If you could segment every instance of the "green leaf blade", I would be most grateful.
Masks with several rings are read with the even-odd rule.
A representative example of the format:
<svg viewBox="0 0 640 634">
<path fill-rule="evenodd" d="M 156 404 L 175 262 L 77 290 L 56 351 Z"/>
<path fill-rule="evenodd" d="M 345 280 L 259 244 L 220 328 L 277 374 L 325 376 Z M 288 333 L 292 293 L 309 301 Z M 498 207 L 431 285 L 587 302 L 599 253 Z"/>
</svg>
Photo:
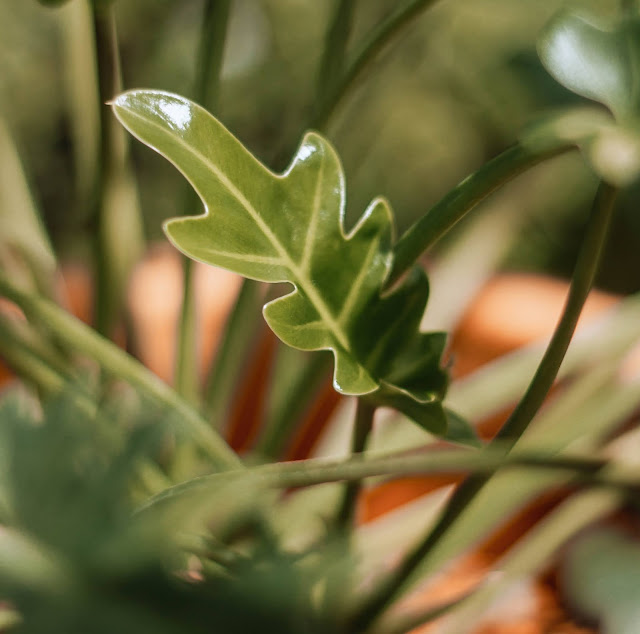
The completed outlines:
<svg viewBox="0 0 640 634">
<path fill-rule="evenodd" d="M 606 105 L 621 122 L 638 117 L 640 106 L 640 22 L 638 18 L 627 19 L 611 26 L 602 24 L 595 20 L 563 11 L 554 17 L 543 31 L 539 39 L 538 48 L 540 59 L 552 76 L 568 89 L 578 94 Z"/>
<path fill-rule="evenodd" d="M 205 215 L 169 220 L 164 229 L 171 242 L 187 256 L 266 282 L 290 282 L 294 290 L 264 306 L 264 318 L 283 342 L 302 350 L 331 350 L 335 356 L 334 388 L 347 395 L 393 394 L 392 404 L 405 398 L 416 399 L 410 410 L 436 400 L 443 394 L 446 377 L 438 365 L 443 346 L 424 345 L 430 336 L 417 332 L 429 292 L 425 273 L 417 273 L 391 296 L 381 296 L 392 262 L 393 221 L 391 211 L 385 199 L 374 200 L 348 235 L 344 228 L 345 187 L 343 170 L 336 152 L 324 138 L 312 132 L 306 134 L 288 170 L 277 175 L 256 160 L 224 126 L 202 108 L 184 98 L 156 91 L 130 91 L 118 97 L 113 105 L 116 116 L 133 134 L 173 163 L 192 184 L 205 204 Z M 411 349 L 419 352 L 438 351 L 418 361 L 410 359 L 414 374 L 395 386 L 390 382 L 399 371 L 393 361 L 395 355 L 411 358 Z"/>
</svg>

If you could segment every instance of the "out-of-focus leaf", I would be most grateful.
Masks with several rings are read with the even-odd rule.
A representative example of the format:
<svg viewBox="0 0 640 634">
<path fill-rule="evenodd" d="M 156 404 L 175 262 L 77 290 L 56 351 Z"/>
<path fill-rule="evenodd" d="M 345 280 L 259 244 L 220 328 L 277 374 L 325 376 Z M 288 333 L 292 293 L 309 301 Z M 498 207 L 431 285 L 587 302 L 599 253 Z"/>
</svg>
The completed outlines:
<svg viewBox="0 0 640 634">
<path fill-rule="evenodd" d="M 607 105 L 621 123 L 636 118 L 640 107 L 640 17 L 627 17 L 615 24 L 607 25 L 592 18 L 588 18 L 563 11 L 554 17 L 542 32 L 538 42 L 538 51 L 543 64 L 554 78 L 573 92 Z"/>
<path fill-rule="evenodd" d="M 29 188 L 17 151 L 4 122 L 0 119 L 0 246 L 10 246 L 16 248 L 25 255 L 28 261 L 44 279 L 51 276 L 55 270 L 56 262 L 52 247 Z"/>
<path fill-rule="evenodd" d="M 419 333 L 418 328 L 430 291 L 424 271 L 415 268 L 403 285 L 390 294 L 380 295 L 391 267 L 392 217 L 387 202 L 376 198 L 352 231 L 346 235 L 343 223 L 345 188 L 343 171 L 335 151 L 324 138 L 314 133 L 306 134 L 290 167 L 281 176 L 273 173 L 255 159 L 214 117 L 192 102 L 172 94 L 155 91 L 129 91 L 113 102 L 115 114 L 129 131 L 173 162 L 184 174 L 204 201 L 207 211 L 204 216 L 174 219 L 164 227 L 171 241 L 189 257 L 229 269 L 250 278 L 268 282 L 291 282 L 295 291 L 264 306 L 264 315 L 271 328 L 285 343 L 303 350 L 332 349 L 335 358 L 334 387 L 343 394 L 368 395 L 375 403 L 395 407 L 435 433 L 445 432 L 446 420 L 440 402 L 447 385 L 446 374 L 439 364 L 446 339 L 443 333 Z"/>
<path fill-rule="evenodd" d="M 612 530 L 601 530 L 587 535 L 571 546 L 563 573 L 563 584 L 572 603 L 585 615 L 597 619 L 604 631 L 611 634 L 632 634 L 637 631 L 640 620 L 640 546 L 622 535 Z"/>
<path fill-rule="evenodd" d="M 475 447 L 481 447 L 482 443 L 479 438 L 475 429 L 467 419 L 448 409 L 445 409 L 447 420 L 447 432 L 444 436 L 444 439 L 454 443 Z"/>
<path fill-rule="evenodd" d="M 617 186 L 626 186 L 633 182 L 640 174 L 640 130 L 636 124 L 617 124 L 606 112 L 593 107 L 581 107 L 553 115 L 527 128 L 521 137 L 522 143 L 529 146 L 544 144 L 554 140 L 562 140 L 576 144 L 582 151 L 585 158 L 591 167 L 603 180 Z"/>
</svg>

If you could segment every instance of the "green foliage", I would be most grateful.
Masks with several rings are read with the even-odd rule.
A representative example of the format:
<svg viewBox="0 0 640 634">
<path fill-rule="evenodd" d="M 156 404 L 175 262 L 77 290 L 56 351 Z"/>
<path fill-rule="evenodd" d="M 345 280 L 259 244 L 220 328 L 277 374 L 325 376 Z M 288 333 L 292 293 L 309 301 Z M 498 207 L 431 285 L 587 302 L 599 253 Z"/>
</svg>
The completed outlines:
<svg viewBox="0 0 640 634">
<path fill-rule="evenodd" d="M 621 122 L 637 119 L 640 112 L 640 20 L 638 16 L 626 17 L 608 28 L 602 21 L 566 12 L 562 12 L 552 19 L 539 38 L 538 48 L 541 59 L 549 72 L 564 86 L 576 93 L 606 105 Z"/>
<path fill-rule="evenodd" d="M 640 549 L 635 541 L 621 533 L 610 529 L 601 529 L 585 534 L 570 547 L 562 577 L 563 584 L 570 599 L 576 606 L 582 615 L 599 623 L 605 631 L 614 634 L 631 634 L 637 630 L 640 617 L 639 598 L 640 580 L 638 574 L 640 562 Z"/>
<path fill-rule="evenodd" d="M 189 562 L 180 552 L 177 542 L 199 514 L 200 501 L 180 505 L 180 515 L 132 515 L 136 490 L 140 490 L 140 470 L 158 454 L 161 426 L 141 423 L 139 414 L 132 418 L 116 403 L 92 416 L 78 404 L 78 388 L 72 388 L 45 404 L 42 420 L 33 413 L 33 403 L 10 392 L 0 402 L 2 469 L 0 476 L 3 530 L 0 536 L 0 594 L 20 611 L 21 621 L 15 632 L 25 633 L 60 632 L 153 632 L 164 634 L 217 632 L 232 634 L 259 630 L 295 633 L 335 631 L 326 614 L 317 613 L 310 605 L 312 588 L 325 575 L 338 551 L 330 548 L 321 563 L 299 564 L 268 539 L 258 538 L 247 554 L 238 559 L 228 556 L 224 567 L 209 561 L 203 547 L 198 570 L 190 579 Z M 115 432 L 113 414 L 131 431 Z"/>
<path fill-rule="evenodd" d="M 618 186 L 626 186 L 633 182 L 640 174 L 640 19 L 637 15 L 627 16 L 613 24 L 606 25 L 601 21 L 562 11 L 549 22 L 538 40 L 538 50 L 540 58 L 550 74 L 568 89 L 578 94 L 606 105 L 614 115 L 616 122 L 610 121 L 601 112 L 582 109 L 554 117 L 542 127 L 542 137 L 562 137 L 581 145 L 591 166 L 604 180 Z M 529 135 L 528 143 L 537 136 Z"/>
<path fill-rule="evenodd" d="M 305 133 L 288 169 L 274 174 L 202 107 L 172 93 L 140 90 L 123 93 L 110 104 L 121 124 L 177 167 L 201 197 L 206 213 L 167 221 L 165 234 L 185 255 L 262 282 L 290 285 L 288 294 L 277 286 L 262 313 L 281 341 L 304 351 L 331 350 L 336 391 L 359 397 L 350 457 L 253 465 L 251 460 L 280 459 L 307 414 L 310 423 L 327 423 L 319 384 L 328 372 L 329 355 L 309 355 L 283 373 L 264 345 L 257 360 L 246 362 L 262 287 L 247 281 L 237 303 L 204 394 L 197 384 L 194 320 L 182 318 L 175 391 L 129 355 L 57 306 L 56 259 L 38 220 L 36 201 L 9 136 L 1 144 L 4 218 L 0 242 L 0 296 L 21 308 L 25 319 L 0 315 L 0 353 L 40 398 L 10 391 L 0 400 L 0 630 L 17 614 L 16 632 L 244 633 L 403 632 L 482 596 L 481 587 L 437 609 L 399 615 L 392 607 L 414 580 L 456 557 L 529 499 L 559 484 L 605 488 L 602 505 L 573 496 L 540 532 L 500 561 L 506 574 L 533 572 L 575 532 L 637 492 L 637 474 L 602 445 L 638 405 L 637 383 L 619 374 L 620 351 L 638 336 L 635 312 L 616 335 L 617 345 L 595 336 L 582 356 L 599 367 L 584 374 L 585 360 L 570 364 L 574 382 L 543 410 L 598 269 L 618 187 L 629 186 L 640 174 L 640 19 L 627 0 L 623 18 L 609 26 L 564 12 L 553 18 L 540 39 L 539 56 L 552 75 L 568 89 L 610 108 L 580 108 L 545 118 L 426 209 L 447 187 L 511 140 L 525 113 L 503 107 L 535 92 L 510 80 L 496 93 L 493 70 L 521 48 L 519 32 L 493 45 L 497 0 L 483 0 L 474 8 L 424 0 L 353 2 L 317 3 L 295 10 L 294 3 L 193 0 L 203 15 L 194 81 L 187 71 L 178 87 L 221 116 L 270 165 L 282 165 L 307 127 L 334 133 L 353 186 L 354 209 L 363 209 L 369 190 L 390 193 L 396 209 L 406 212 L 406 188 L 414 186 L 421 217 L 396 243 L 390 204 L 377 197 L 353 226 L 346 219 L 345 171 L 330 141 L 316 132 Z M 419 331 L 430 288 L 419 258 L 473 208 L 523 171 L 577 147 L 601 180 L 563 313 L 538 369 L 488 368 L 479 384 L 462 381 L 462 409 L 476 419 L 521 399 L 491 446 L 483 447 L 468 422 L 442 405 L 449 381 L 442 362 L 446 334 Z M 123 131 L 101 104 L 119 91 L 117 30 L 127 34 L 127 81 L 154 83 L 147 71 L 137 78 L 128 57 L 157 39 L 126 23 L 136 15 L 153 16 L 153 0 L 119 4 L 118 29 L 112 0 L 77 0 L 44 18 L 65 26 L 67 86 L 75 85 L 63 112 L 47 103 L 51 121 L 69 120 L 78 171 L 74 178 L 87 234 L 102 226 L 95 266 L 97 331 L 110 335 L 122 313 L 125 285 L 138 250 L 127 247 L 136 236 L 137 192 Z M 614 631 L 635 627 L 635 546 L 609 538 L 578 543 L 568 561 L 576 602 Z M 411 106 L 396 100 L 395 70 L 378 78 L 381 107 L 371 109 L 377 92 L 367 85 L 351 110 L 341 105 L 415 17 L 433 3 L 442 12 L 408 50 L 464 51 L 440 26 L 455 22 L 469 51 L 466 64 L 436 54 L 417 69 L 412 55 L 408 75 L 420 77 L 420 98 Z M 437 517 L 439 501 L 428 499 L 371 527 L 353 522 L 362 479 L 370 478 L 470 474 Z M 211 415 L 223 435 L 233 398 L 246 375 L 248 401 L 265 386 L 278 387 L 265 409 L 261 393 L 248 417 L 262 422 L 262 436 L 245 464 L 202 415 Z M 170 214 L 180 207 L 139 155 L 135 160 Z M 377 406 L 396 408 L 440 438 L 434 439 L 400 417 L 373 428 Z M 554 180 L 526 181 L 527 193 L 549 189 L 546 202 L 568 187 L 561 167 Z M 296 61 L 287 94 L 269 72 L 288 57 Z M 239 65 L 232 42 L 243 46 L 255 36 L 265 41 Z M 184 316 L 194 304 L 189 264 L 184 272 Z M 457 144 L 463 160 L 447 167 L 447 151 Z M 181 45 L 168 36 L 171 64 L 180 58 Z M 327 454 L 344 449 L 343 439 L 329 438 Z M 522 202 L 507 192 L 501 213 Z M 605 363 L 593 349 L 617 347 Z M 94 371 L 75 363 L 78 355 L 97 364 Z M 467 444 L 467 448 L 442 449 L 442 440 Z M 321 54 L 311 42 L 320 41 L 323 20 L 325 47 Z M 387 448 L 396 433 L 396 453 L 374 454 Z M 358 129 L 358 143 L 349 142 L 349 128 Z M 45 6 L 61 6 L 65 0 L 40 0 Z M 538 429 L 522 438 L 535 416 Z M 193 195 L 182 206 L 192 214 Z M 406 153 L 405 134 L 416 150 Z"/>
<path fill-rule="evenodd" d="M 264 306 L 264 316 L 273 331 L 287 344 L 303 350 L 331 349 L 335 357 L 334 387 L 349 395 L 369 395 L 377 403 L 395 407 L 431 431 L 443 433 L 447 424 L 440 403 L 448 380 L 439 363 L 445 343 L 445 334 L 419 334 L 418 328 L 428 297 L 428 283 L 423 270 L 416 268 L 403 285 L 388 294 L 382 294 L 392 263 L 392 218 L 387 202 L 377 198 L 350 233 L 344 233 L 345 184 L 342 168 L 333 147 L 319 134 L 307 133 L 290 166 L 283 175 L 276 175 L 259 163 L 216 119 L 191 101 L 161 91 L 128 91 L 113 102 L 114 113 L 133 134 L 172 161 L 195 187 L 208 212 L 201 217 L 174 219 L 164 226 L 171 241 L 189 257 L 235 271 L 252 279 L 270 282 L 291 282 L 296 290 Z"/>
</svg>

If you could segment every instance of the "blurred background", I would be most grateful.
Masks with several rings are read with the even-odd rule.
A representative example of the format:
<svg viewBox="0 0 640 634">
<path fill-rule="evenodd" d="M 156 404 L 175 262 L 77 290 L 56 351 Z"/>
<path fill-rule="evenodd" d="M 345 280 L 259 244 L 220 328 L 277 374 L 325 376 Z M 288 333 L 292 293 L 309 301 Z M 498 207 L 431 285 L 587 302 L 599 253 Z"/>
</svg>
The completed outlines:
<svg viewBox="0 0 640 634">
<path fill-rule="evenodd" d="M 375 195 L 385 195 L 392 203 L 399 233 L 470 172 L 514 142 L 523 127 L 544 113 L 580 101 L 559 85 L 543 70 L 535 51 L 536 34 L 552 14 L 567 3 L 563 0 L 444 0 L 427 11 L 386 50 L 338 108 L 326 131 L 342 157 L 347 177 L 348 200 L 347 225 L 352 224 Z M 79 257 L 90 248 L 80 173 L 88 169 L 80 146 L 91 144 L 91 119 L 81 115 L 83 94 L 91 99 L 91 88 L 77 81 L 89 57 L 77 54 L 84 44 L 75 0 L 52 10 L 33 0 L 0 2 L 0 112 L 16 144 L 37 202 L 59 254 Z M 316 74 L 334 4 L 333 0 L 234 0 L 224 60 L 223 79 L 217 115 L 259 158 L 278 170 L 284 167 L 314 106 Z M 545 272 L 569 277 L 597 180 L 575 152 L 535 170 L 506 193 L 501 212 L 514 235 L 500 255 L 500 268 Z M 156 88 L 191 96 L 203 4 L 200 0 L 137 0 L 116 3 L 124 88 Z M 161 220 L 184 212 L 184 188 L 177 170 L 140 144 L 132 143 L 132 156 L 138 175 L 138 192 L 147 238 L 161 239 Z M 611 241 L 599 284 L 604 289 L 626 294 L 640 289 L 640 216 L 636 212 L 640 191 L 636 186 L 622 195 Z M 395 0 L 370 0 L 358 3 L 348 54 L 364 35 L 397 6 Z M 618 0 L 582 0 L 573 4 L 604 15 L 616 12 Z M 462 222 L 439 248 L 445 249 L 466 227 Z"/>
</svg>

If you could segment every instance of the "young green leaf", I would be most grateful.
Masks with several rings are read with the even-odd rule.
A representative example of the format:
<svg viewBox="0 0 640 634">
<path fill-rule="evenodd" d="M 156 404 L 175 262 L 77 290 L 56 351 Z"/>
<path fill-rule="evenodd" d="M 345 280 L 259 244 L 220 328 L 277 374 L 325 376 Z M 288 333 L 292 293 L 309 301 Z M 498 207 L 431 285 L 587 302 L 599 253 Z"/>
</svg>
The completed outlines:
<svg viewBox="0 0 640 634">
<path fill-rule="evenodd" d="M 599 102 L 609 107 L 619 121 L 624 122 L 637 117 L 640 111 L 640 17 L 626 18 L 609 28 L 593 20 L 566 12 L 561 12 L 551 20 L 541 35 L 538 44 L 538 51 L 542 62 L 553 77 L 571 91 Z"/>
<path fill-rule="evenodd" d="M 335 358 L 334 387 L 344 395 L 369 395 L 376 403 L 392 405 L 438 434 L 447 427 L 440 401 L 448 381 L 439 363 L 446 338 L 441 333 L 423 334 L 417 330 L 428 296 L 428 281 L 420 268 L 412 272 L 405 283 L 391 294 L 380 295 L 392 264 L 392 217 L 388 204 L 382 198 L 373 201 L 352 231 L 347 234 L 343 226 L 345 187 L 343 171 L 336 152 L 321 135 L 307 132 L 289 168 L 282 175 L 273 173 L 253 157 L 225 127 L 202 108 L 182 97 L 158 91 L 129 91 L 113 101 L 114 113 L 130 132 L 174 163 L 201 196 L 207 210 L 203 216 L 172 219 L 164 227 L 172 243 L 188 256 L 264 282 L 291 282 L 295 290 L 265 305 L 264 316 L 273 331 L 287 344 L 303 350 L 332 349 Z"/>
</svg>

